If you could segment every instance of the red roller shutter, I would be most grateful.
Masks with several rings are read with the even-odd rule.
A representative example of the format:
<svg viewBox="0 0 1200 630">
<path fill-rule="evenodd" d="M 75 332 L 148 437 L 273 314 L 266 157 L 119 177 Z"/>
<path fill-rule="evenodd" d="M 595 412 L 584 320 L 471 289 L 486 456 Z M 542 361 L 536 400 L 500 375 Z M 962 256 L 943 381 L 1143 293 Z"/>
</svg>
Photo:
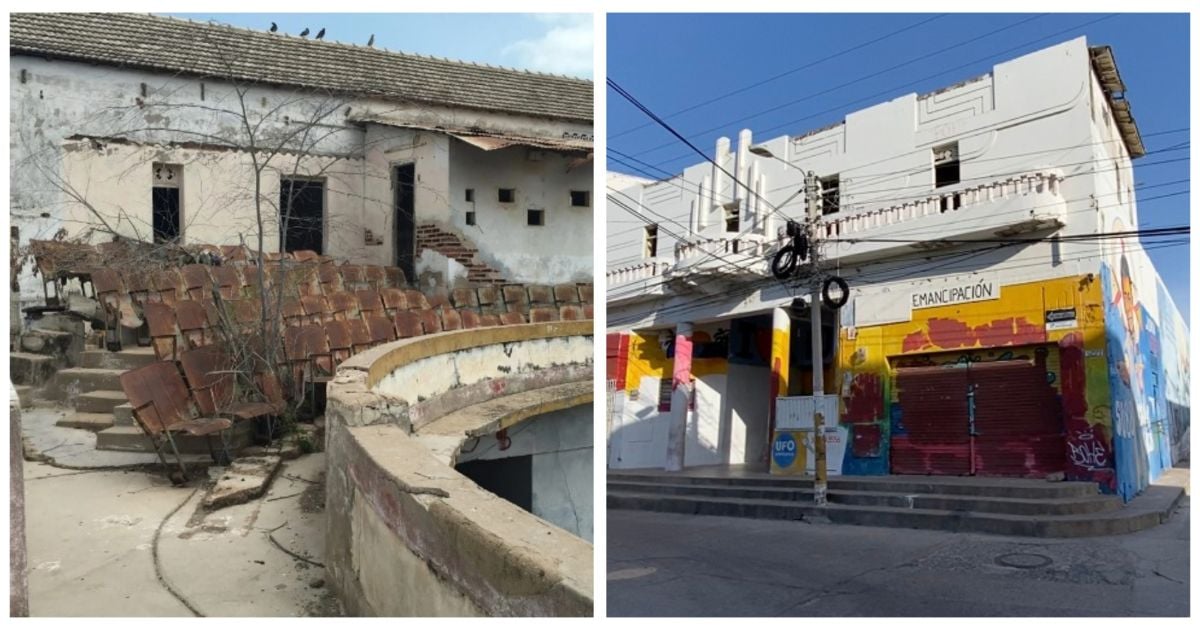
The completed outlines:
<svg viewBox="0 0 1200 630">
<path fill-rule="evenodd" d="M 975 451 L 974 473 L 979 475 L 1039 477 L 1065 470 L 1066 452 L 1061 409 L 1056 392 L 1047 380 L 1045 367 L 1031 362 L 1015 360 L 1001 362 L 972 364 L 969 370 L 974 389 Z"/>
<path fill-rule="evenodd" d="M 968 370 L 961 367 L 918 367 L 899 369 L 895 378 L 902 412 L 900 426 L 902 430 L 893 432 L 890 454 L 892 472 L 898 474 L 919 474 L 962 475 L 970 473 L 971 463 L 968 430 Z"/>
</svg>

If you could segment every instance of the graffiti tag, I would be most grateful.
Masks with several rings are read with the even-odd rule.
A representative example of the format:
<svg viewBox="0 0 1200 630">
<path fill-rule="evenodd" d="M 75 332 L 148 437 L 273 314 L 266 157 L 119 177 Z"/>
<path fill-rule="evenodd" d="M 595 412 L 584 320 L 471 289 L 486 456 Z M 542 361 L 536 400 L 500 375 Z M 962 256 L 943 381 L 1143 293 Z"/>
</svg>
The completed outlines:
<svg viewBox="0 0 1200 630">
<path fill-rule="evenodd" d="M 1102 442 L 1098 440 L 1090 433 L 1082 433 L 1077 435 L 1068 443 L 1072 463 L 1076 466 L 1087 469 L 1107 468 L 1109 464 L 1108 454 Z"/>
</svg>

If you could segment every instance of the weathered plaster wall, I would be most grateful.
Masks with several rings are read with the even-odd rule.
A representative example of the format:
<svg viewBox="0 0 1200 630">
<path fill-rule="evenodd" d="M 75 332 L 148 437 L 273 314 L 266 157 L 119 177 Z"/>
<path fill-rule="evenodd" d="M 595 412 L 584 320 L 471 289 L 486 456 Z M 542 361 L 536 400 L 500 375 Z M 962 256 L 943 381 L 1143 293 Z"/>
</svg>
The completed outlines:
<svg viewBox="0 0 1200 630">
<path fill-rule="evenodd" d="M 580 336 L 530 340 L 518 343 L 500 343 L 484 345 L 427 358 L 405 365 L 385 376 L 376 387 L 377 391 L 404 404 L 413 405 L 447 392 L 504 376 L 533 373 L 559 366 L 576 365 L 592 365 L 592 338 Z"/>
<path fill-rule="evenodd" d="M 86 193 L 90 207 L 80 203 L 68 203 L 65 208 L 65 223 L 74 227 L 97 223 L 96 213 L 121 236 L 148 241 L 153 239 L 151 194 L 153 163 L 183 164 L 180 206 L 183 240 L 194 243 L 235 244 L 242 242 L 257 249 L 259 212 L 263 222 L 263 250 L 278 251 L 281 222 L 279 206 L 281 180 L 294 177 L 320 179 L 325 185 L 325 252 L 351 252 L 362 244 L 362 160 L 358 158 L 337 158 L 278 156 L 257 180 L 262 192 L 255 194 L 255 168 L 248 153 L 84 141 L 65 141 L 63 167 L 65 184 Z M 108 235 L 97 235 L 95 242 L 109 240 Z"/>
<path fill-rule="evenodd" d="M 360 427 L 329 425 L 327 437 L 326 565 L 329 581 L 350 614 L 369 616 L 489 615 L 494 616 L 590 616 L 592 612 L 592 547 L 586 541 L 541 521 L 508 502 L 501 501 L 437 460 L 401 427 L 387 425 Z"/>
<path fill-rule="evenodd" d="M 443 333 L 394 342 L 361 353 L 344 362 L 329 390 L 327 409 L 327 564 L 330 581 L 352 613 L 367 614 L 591 615 L 592 546 L 569 531 L 591 537 L 591 326 L 589 321 L 500 327 Z M 501 428 L 513 431 L 517 443 L 536 451 L 534 515 L 494 496 L 451 468 L 470 439 L 489 440 Z M 536 394 L 528 408 L 497 407 L 496 413 L 467 413 L 502 395 Z M 536 426 L 529 441 L 518 434 L 527 426 Z M 560 398 L 544 399 L 547 391 L 563 392 Z M 550 524 L 573 525 L 570 530 Z"/>
<path fill-rule="evenodd" d="M 570 168 L 571 163 L 579 157 L 521 147 L 484 151 L 459 140 L 450 140 L 451 166 L 447 199 L 448 213 L 435 219 L 446 223 L 479 247 L 484 261 L 501 272 L 506 279 L 517 282 L 535 283 L 588 282 L 593 278 L 592 235 L 595 201 L 591 199 L 588 207 L 570 206 L 570 190 L 587 191 L 591 197 L 593 184 L 591 162 Z M 528 209 L 544 210 L 544 225 L 532 226 L 527 224 Z M 513 203 L 499 203 L 498 188 L 516 189 Z M 475 212 L 476 226 L 466 225 L 467 211 Z M 465 189 L 474 189 L 474 202 L 465 201 Z"/>
<path fill-rule="evenodd" d="M 183 164 L 185 242 L 233 243 L 256 228 L 249 212 L 254 194 L 249 154 L 210 146 L 261 147 L 260 158 L 279 147 L 318 156 L 302 160 L 299 173 L 313 175 L 328 165 L 326 253 L 358 263 L 395 264 L 393 165 L 417 162 L 416 218 L 452 226 L 450 138 L 440 133 L 400 128 L 404 125 L 481 129 L 548 138 L 590 137 L 592 127 L 584 123 L 425 105 L 387 103 L 372 99 L 333 97 L 288 88 L 247 86 L 241 99 L 233 85 L 211 78 L 191 77 L 16 55 L 10 65 L 12 219 L 23 245 L 32 239 L 81 236 L 102 223 L 86 208 L 91 205 L 107 218 L 121 217 L 113 231 L 130 236 L 148 233 L 152 186 L 147 159 Z M 519 167 L 530 175 L 517 184 L 532 192 L 539 186 L 591 181 L 591 163 L 564 175 L 557 156 L 543 162 Z M 536 276 L 540 282 L 574 281 L 586 261 L 577 252 L 549 266 L 529 264 L 529 255 L 540 250 L 521 244 L 506 263 L 553 270 Z M 263 175 L 262 200 L 275 216 L 280 174 L 292 173 L 294 161 L 286 151 L 270 159 Z M 22 303 L 39 303 L 42 295 L 41 282 L 27 270 L 19 277 Z M 482 252 L 501 252 L 516 242 L 507 237 L 477 239 Z M 423 264 L 452 280 L 455 270 L 449 262 L 427 259 Z M 265 250 L 278 247 L 277 228 L 267 224 Z M 586 240 L 585 252 L 591 250 L 590 213 L 585 236 L 570 230 L 569 238 Z M 495 166 L 468 161 L 461 167 L 473 172 Z M 78 136 L 100 139 L 99 143 L 67 141 Z M 124 138 L 136 144 L 119 145 L 104 138 Z M 523 229 L 525 215 L 513 217 Z M 111 238 L 95 234 L 93 243 Z M 503 231 L 493 218 L 493 231 Z"/>
<path fill-rule="evenodd" d="M 585 405 L 540 415 L 524 421 L 507 431 L 507 448 L 492 434 L 482 436 L 469 453 L 463 452 L 458 456 L 456 464 L 472 461 L 532 456 L 532 513 L 588 541 L 592 541 L 593 521 L 593 405 Z"/>
</svg>

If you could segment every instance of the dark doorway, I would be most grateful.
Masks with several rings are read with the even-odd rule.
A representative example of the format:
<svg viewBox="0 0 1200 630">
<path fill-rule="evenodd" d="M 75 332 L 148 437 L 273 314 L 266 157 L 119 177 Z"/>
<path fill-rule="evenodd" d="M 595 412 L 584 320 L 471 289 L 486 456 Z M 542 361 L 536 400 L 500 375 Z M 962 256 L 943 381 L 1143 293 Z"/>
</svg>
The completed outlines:
<svg viewBox="0 0 1200 630">
<path fill-rule="evenodd" d="M 181 221 L 179 187 L 152 187 L 152 206 L 153 210 L 152 223 L 154 242 L 158 244 L 175 241 L 179 238 Z"/>
<path fill-rule="evenodd" d="M 405 164 L 394 167 L 393 178 L 393 186 L 395 197 L 395 263 L 404 273 L 407 278 L 416 278 L 415 265 L 415 252 L 416 248 L 415 235 L 415 164 Z"/>
<path fill-rule="evenodd" d="M 323 255 L 324 219 L 324 186 L 322 181 L 308 180 L 286 180 L 281 181 L 280 212 L 281 238 L 281 249 L 285 252 L 309 250 Z"/>
<path fill-rule="evenodd" d="M 528 455 L 492 460 L 476 460 L 458 464 L 457 470 L 483 488 L 527 511 L 532 511 L 532 455 Z"/>
</svg>

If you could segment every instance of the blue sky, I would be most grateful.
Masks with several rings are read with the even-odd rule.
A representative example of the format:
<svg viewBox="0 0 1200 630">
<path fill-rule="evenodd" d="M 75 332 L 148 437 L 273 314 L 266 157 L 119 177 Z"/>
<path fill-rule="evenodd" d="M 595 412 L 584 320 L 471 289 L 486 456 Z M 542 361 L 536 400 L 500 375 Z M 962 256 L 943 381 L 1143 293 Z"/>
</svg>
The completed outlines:
<svg viewBox="0 0 1200 630">
<path fill-rule="evenodd" d="M 759 140 L 815 129 L 841 120 L 845 114 L 911 92 L 925 92 L 991 71 L 992 65 L 1085 34 L 1091 44 L 1111 44 L 1148 152 L 1175 147 L 1190 140 L 1188 15 L 1150 14 L 957 14 L 808 14 L 608 15 L 607 71 L 616 81 L 705 152 L 711 152 L 715 139 L 723 135 L 733 138 L 741 128 L 751 128 Z M 675 174 L 700 158 L 612 91 L 606 93 L 609 147 Z M 1189 246 L 1152 249 L 1149 253 L 1185 318 L 1189 318 Z M 1141 227 L 1160 227 L 1189 224 L 1189 194 L 1138 202 Z M 1149 186 L 1189 178 L 1190 161 L 1184 160 L 1142 169 L 1139 163 L 1188 157 L 1189 149 L 1134 160 L 1135 183 Z M 904 32 L 688 112 L 672 115 L 680 110 L 871 41 L 909 26 Z M 1188 190 L 1188 182 L 1139 192 L 1139 199 Z M 963 45 L 860 81 L 855 80 L 959 43 Z M 746 120 L 730 122 L 826 90 L 830 92 Z M 609 170 L 634 172 L 610 160 Z M 641 167 L 657 178 L 664 173 Z M 1183 129 L 1177 133 L 1150 135 L 1157 132 Z"/>
<path fill-rule="evenodd" d="M 274 20 L 282 31 L 296 36 L 307 27 L 312 37 L 324 26 L 327 40 L 365 45 L 372 33 L 376 35 L 375 46 L 392 50 L 589 78 L 592 74 L 592 16 L 588 14 L 403 14 L 225 13 L 215 14 L 173 13 L 174 16 L 266 30 Z"/>
</svg>

